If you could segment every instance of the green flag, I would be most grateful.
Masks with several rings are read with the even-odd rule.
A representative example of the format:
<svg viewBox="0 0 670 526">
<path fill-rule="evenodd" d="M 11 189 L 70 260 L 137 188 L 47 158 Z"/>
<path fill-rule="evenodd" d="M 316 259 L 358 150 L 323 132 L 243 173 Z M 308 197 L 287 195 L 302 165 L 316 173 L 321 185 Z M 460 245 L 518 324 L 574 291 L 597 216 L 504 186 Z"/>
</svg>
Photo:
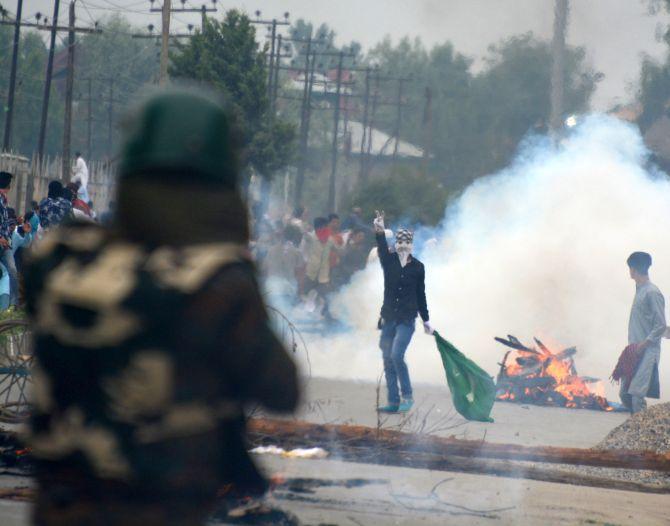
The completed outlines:
<svg viewBox="0 0 670 526">
<path fill-rule="evenodd" d="M 496 389 L 493 379 L 482 369 L 464 355 L 449 342 L 435 332 L 434 334 L 439 352 L 441 356 L 448 383 L 456 410 L 464 417 L 469 420 L 488 422 L 493 422 L 490 413 L 495 400 Z"/>
</svg>

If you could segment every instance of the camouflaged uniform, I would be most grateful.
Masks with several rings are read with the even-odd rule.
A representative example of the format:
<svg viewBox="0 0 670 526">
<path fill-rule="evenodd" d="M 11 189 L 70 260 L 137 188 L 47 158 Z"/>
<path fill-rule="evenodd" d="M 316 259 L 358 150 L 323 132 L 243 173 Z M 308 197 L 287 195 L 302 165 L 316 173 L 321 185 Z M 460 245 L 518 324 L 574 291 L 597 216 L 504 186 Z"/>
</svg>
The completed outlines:
<svg viewBox="0 0 670 526">
<path fill-rule="evenodd" d="M 181 499 L 185 494 L 204 500 L 224 484 L 234 483 L 239 491 L 251 494 L 265 490 L 264 482 L 247 456 L 243 438 L 243 403 L 255 399 L 276 410 L 293 409 L 297 396 L 294 366 L 271 331 L 244 246 L 218 243 L 152 250 L 114 238 L 98 226 L 74 225 L 49 234 L 38 247 L 26 274 L 28 307 L 34 322 L 36 358 L 34 404 L 30 441 L 36 459 L 40 462 L 41 483 L 59 487 L 58 498 L 99 498 L 98 493 L 113 487 L 147 500 Z"/>
<path fill-rule="evenodd" d="M 243 408 L 252 401 L 274 410 L 294 410 L 298 394 L 296 367 L 271 330 L 246 249 L 249 239 L 247 209 L 237 188 L 238 158 L 228 112 L 218 101 L 202 93 L 170 87 L 141 102 L 124 120 L 124 141 L 118 165 L 117 209 L 109 230 L 88 224 L 73 224 L 53 229 L 36 248 L 25 272 L 26 298 L 35 337 L 34 413 L 30 425 L 30 442 L 38 463 L 35 521 L 41 525 L 130 525 L 202 524 L 219 490 L 228 496 L 261 494 L 267 486 L 246 452 Z"/>
</svg>

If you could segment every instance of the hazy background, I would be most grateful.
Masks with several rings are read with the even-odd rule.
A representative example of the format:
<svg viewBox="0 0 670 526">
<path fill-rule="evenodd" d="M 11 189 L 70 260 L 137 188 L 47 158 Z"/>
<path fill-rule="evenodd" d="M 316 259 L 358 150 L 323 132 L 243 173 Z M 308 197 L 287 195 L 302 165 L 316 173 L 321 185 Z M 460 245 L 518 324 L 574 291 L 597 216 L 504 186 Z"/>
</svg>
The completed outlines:
<svg viewBox="0 0 670 526">
<path fill-rule="evenodd" d="M 609 399 L 618 400 L 618 388 L 608 380 L 620 353 L 627 344 L 627 323 L 636 284 L 629 278 L 626 259 L 631 252 L 644 249 L 654 256 L 650 277 L 670 299 L 670 246 L 666 239 L 670 217 L 670 182 L 646 165 L 648 153 L 637 128 L 614 118 L 595 115 L 585 120 L 557 149 L 543 137 L 525 144 L 513 164 L 493 176 L 478 179 L 446 211 L 444 223 L 429 234 L 438 240 L 432 248 L 416 250 L 426 265 L 426 291 L 433 327 L 494 376 L 506 349 L 492 338 L 512 334 L 531 346 L 535 335 L 555 351 L 575 345 L 579 349 L 575 359 L 578 374 L 603 378 Z M 383 279 L 379 265 L 372 265 L 354 277 L 353 283 L 334 298 L 334 312 L 355 330 L 308 338 L 312 368 L 315 375 L 376 380 L 383 370 L 378 343 L 379 333 L 375 328 L 382 299 Z M 425 336 L 420 323 L 407 355 L 413 381 L 445 383 L 444 373 L 433 339 Z M 663 357 L 660 366 L 661 384 L 666 386 L 670 375 L 670 361 Z M 670 399 L 666 388 L 661 399 Z"/>
<path fill-rule="evenodd" d="M 405 36 L 420 37 L 428 46 L 448 40 L 453 42 L 457 50 L 476 59 L 484 54 L 488 46 L 505 37 L 529 31 L 547 39 L 551 38 L 554 0 L 412 0 L 339 0 L 335 2 L 323 0 L 240 0 L 220 3 L 220 10 L 238 7 L 250 13 L 260 9 L 264 18 L 281 18 L 287 10 L 293 21 L 303 18 L 316 24 L 325 22 L 337 32 L 339 42 L 360 41 L 366 50 L 388 35 L 395 39 Z M 657 28 L 668 24 L 668 16 L 664 12 L 651 16 L 647 0 L 580 0 L 571 2 L 571 11 L 567 39 L 568 44 L 586 47 L 588 55 L 596 69 L 604 73 L 605 77 L 599 84 L 592 102 L 594 110 L 606 110 L 618 102 L 625 102 L 631 97 L 630 84 L 635 83 L 639 75 L 640 57 L 643 52 L 659 59 L 664 53 L 664 45 L 656 40 Z M 84 24 L 114 12 L 121 12 L 135 23 L 160 25 L 160 13 L 148 14 L 150 0 L 78 0 L 78 22 Z M 52 16 L 53 0 L 24 0 L 24 18 L 29 19 L 38 11 Z M 174 28 L 183 29 L 188 23 L 199 24 L 200 14 L 174 14 Z M 66 21 L 68 1 L 61 1 L 61 20 Z M 3 2 L 10 11 L 15 11 L 15 1 Z M 203 2 L 188 0 L 186 6 L 199 7 Z M 180 6 L 179 0 L 173 0 L 173 5 Z"/>
</svg>

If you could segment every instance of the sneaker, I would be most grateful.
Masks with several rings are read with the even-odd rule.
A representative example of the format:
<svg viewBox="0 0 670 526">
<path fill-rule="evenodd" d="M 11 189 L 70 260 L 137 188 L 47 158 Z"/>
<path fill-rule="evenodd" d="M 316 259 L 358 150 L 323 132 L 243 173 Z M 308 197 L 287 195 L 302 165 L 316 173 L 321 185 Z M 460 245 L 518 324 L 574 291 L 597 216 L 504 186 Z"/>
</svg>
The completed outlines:
<svg viewBox="0 0 670 526">
<path fill-rule="evenodd" d="M 408 412 L 412 407 L 414 403 L 413 399 L 409 398 L 403 398 L 402 402 L 399 404 L 398 408 L 398 412 Z"/>
<path fill-rule="evenodd" d="M 397 413 L 399 409 L 399 405 L 397 404 L 388 404 L 388 405 L 381 407 L 378 408 L 377 411 L 383 413 Z"/>
</svg>

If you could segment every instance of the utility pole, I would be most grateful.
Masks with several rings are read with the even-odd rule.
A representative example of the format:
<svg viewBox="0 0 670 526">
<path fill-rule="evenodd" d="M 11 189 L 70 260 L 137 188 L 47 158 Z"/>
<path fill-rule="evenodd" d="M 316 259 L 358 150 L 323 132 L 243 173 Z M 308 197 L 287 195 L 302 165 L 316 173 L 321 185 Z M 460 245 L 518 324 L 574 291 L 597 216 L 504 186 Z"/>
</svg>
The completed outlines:
<svg viewBox="0 0 670 526">
<path fill-rule="evenodd" d="M 278 93 L 279 75 L 279 71 L 281 67 L 281 59 L 283 55 L 281 54 L 282 46 L 282 35 L 280 34 L 277 38 L 278 45 L 277 46 L 277 52 L 275 62 L 274 74 L 274 78 L 272 84 L 271 105 L 273 117 L 276 110 L 276 104 Z"/>
<path fill-rule="evenodd" d="M 375 88 L 373 96 L 371 116 L 369 120 L 366 157 L 365 166 L 365 180 L 369 176 L 371 165 L 370 161 L 371 157 L 371 151 L 373 139 L 374 119 L 378 104 L 380 84 L 380 74 L 377 70 L 375 77 Z"/>
<path fill-rule="evenodd" d="M 20 34 L 22 11 L 23 0 L 18 0 L 17 5 L 17 10 L 16 14 L 12 56 L 8 96 L 7 101 L 7 110 L 5 118 L 5 126 L 3 142 L 3 150 L 8 152 L 11 142 L 11 131 L 14 108 L 14 103 L 16 80 L 18 55 L 20 39 Z"/>
<path fill-rule="evenodd" d="M 274 76 L 273 74 L 274 70 L 274 60 L 276 41 L 276 37 L 277 23 L 276 19 L 273 19 L 271 28 L 271 49 L 268 72 L 268 79 L 267 83 L 269 107 L 271 114 L 273 110 L 272 99 L 272 83 Z"/>
<path fill-rule="evenodd" d="M 344 52 L 340 50 L 337 70 L 336 89 L 336 94 L 334 116 L 334 123 L 331 156 L 331 172 L 329 181 L 328 204 L 328 208 L 331 212 L 335 212 L 336 198 L 336 178 L 338 151 L 338 137 L 341 99 L 342 65 L 343 67 Z"/>
<path fill-rule="evenodd" d="M 204 3 L 201 7 L 201 32 L 205 33 L 204 32 L 205 28 L 207 19 L 207 14 L 208 10 L 205 4 L 204 6 Z M 216 8 L 211 10 L 216 11 Z"/>
<path fill-rule="evenodd" d="M 550 129 L 555 133 L 559 131 L 563 126 L 563 120 L 564 88 L 566 31 L 568 20 L 568 0 L 555 0 L 554 13 L 554 21 L 552 47 L 551 96 Z"/>
<path fill-rule="evenodd" d="M 163 0 L 162 13 L 162 33 L 161 46 L 160 63 L 159 86 L 164 86 L 168 83 L 169 38 L 171 7 L 171 0 Z M 110 132 L 110 146 L 111 144 L 111 130 Z"/>
<path fill-rule="evenodd" d="M 366 179 L 367 173 L 365 167 L 366 162 L 365 153 L 366 142 L 369 111 L 370 87 L 370 80 L 371 68 L 367 67 L 365 76 L 364 109 L 362 127 L 362 136 L 360 148 L 360 172 L 359 179 L 362 181 Z"/>
<path fill-rule="evenodd" d="M 423 157 L 422 161 L 424 174 L 427 173 L 430 154 L 430 151 L 432 147 L 432 91 L 430 87 L 426 86 L 424 91 L 425 101 L 423 120 L 424 141 L 423 148 Z"/>
<path fill-rule="evenodd" d="M 306 47 L 306 53 L 304 75 L 304 85 L 301 109 L 300 136 L 300 161 L 297 172 L 294 201 L 296 207 L 301 205 L 306 168 L 308 148 L 308 130 L 308 98 L 311 93 L 311 78 L 309 78 L 314 76 L 310 73 L 310 58 L 312 43 L 311 33 L 307 40 Z M 312 63 L 316 62 L 316 56 L 313 56 Z"/>
<path fill-rule="evenodd" d="M 54 14 L 52 18 L 52 22 L 49 53 L 48 57 L 47 68 L 42 107 L 40 129 L 38 143 L 38 162 L 41 162 L 44 152 L 49 101 L 52 77 L 54 56 L 58 17 L 60 4 L 60 0 L 55 0 L 54 9 Z M 32 197 L 32 177 L 29 181 L 30 192 L 27 193 Z"/>
<path fill-rule="evenodd" d="M 114 78 L 110 76 L 109 81 L 109 94 L 108 117 L 108 150 L 111 159 L 113 152 L 113 114 L 114 92 Z"/>
<path fill-rule="evenodd" d="M 69 7 L 68 55 L 67 62 L 66 95 L 65 101 L 64 130 L 63 134 L 62 171 L 65 181 L 69 183 L 71 170 L 71 140 L 72 118 L 72 107 L 74 76 L 75 30 L 75 2 L 71 1 Z"/>
<path fill-rule="evenodd" d="M 58 13 L 60 5 L 60 0 L 55 0 L 54 9 L 54 16 L 50 25 L 28 22 L 21 22 L 17 8 L 17 17 L 15 21 L 0 20 L 0 25 L 11 25 L 16 27 L 18 21 L 18 26 L 29 27 L 44 31 L 50 31 L 50 43 L 43 97 L 42 106 L 40 128 L 37 151 L 39 159 L 43 156 L 45 143 L 47 122 L 53 67 L 56 33 L 62 31 L 73 31 L 76 33 L 102 33 L 102 30 L 96 27 L 91 28 L 81 27 L 58 26 Z M 9 90 L 13 97 L 13 90 Z"/>
<path fill-rule="evenodd" d="M 102 77 L 90 78 L 84 78 L 87 84 L 88 98 L 79 98 L 79 102 L 85 102 L 87 105 L 87 114 L 86 118 L 87 124 L 87 152 L 88 158 L 92 158 L 92 149 L 93 133 L 92 126 L 93 122 L 98 120 L 94 118 L 93 113 L 93 102 L 96 102 L 98 108 L 106 109 L 107 117 L 99 120 L 102 126 L 105 121 L 107 122 L 107 145 L 109 149 L 110 157 L 113 150 L 113 141 L 114 105 L 124 102 L 114 98 L 114 89 L 115 79 L 108 77 Z M 108 99 L 101 95 L 99 98 L 93 99 L 93 81 L 108 83 L 109 94 Z M 99 88 L 98 93 L 103 91 Z"/>
<path fill-rule="evenodd" d="M 15 22 L 0 20 L 0 25 L 16 25 L 50 31 L 50 42 L 43 96 L 40 125 L 37 150 L 37 164 L 41 163 L 44 155 L 45 142 L 49 103 L 52 78 L 56 35 L 58 31 L 70 31 L 86 33 L 101 33 L 102 31 L 96 27 L 92 28 L 75 28 L 58 26 L 58 16 L 60 4 L 60 0 L 55 0 L 54 7 L 54 13 L 51 26 L 41 25 L 39 23 L 21 22 L 18 8 Z M 26 209 L 30 209 L 30 204 L 33 197 L 34 189 L 33 177 L 29 177 L 27 182 L 25 195 L 26 205 Z"/>
<path fill-rule="evenodd" d="M 87 113 L 87 159 L 91 160 L 92 152 L 92 92 L 92 78 L 87 78 L 88 90 Z"/>
<path fill-rule="evenodd" d="M 402 119 L 402 107 L 403 85 L 409 79 L 402 78 L 398 78 L 397 106 L 396 121 L 394 130 L 395 140 L 393 154 L 393 159 L 394 167 L 396 160 L 399 146 L 400 136 L 400 131 Z"/>
<path fill-rule="evenodd" d="M 267 86 L 268 108 L 271 120 L 273 119 L 275 111 L 276 91 L 273 87 L 273 83 L 277 77 L 276 70 L 280 66 L 281 50 L 281 35 L 277 36 L 277 30 L 278 26 L 286 26 L 290 25 L 288 12 L 284 12 L 284 20 L 280 21 L 275 18 L 271 20 L 261 20 L 261 11 L 255 11 L 256 19 L 250 21 L 251 24 L 258 25 L 267 25 L 270 32 L 269 38 L 271 39 L 270 52 L 268 63 L 268 75 Z M 279 39 L 279 45 L 276 44 Z"/>
<path fill-rule="evenodd" d="M 216 12 L 218 8 L 214 7 L 208 8 L 204 3 L 200 8 L 192 7 L 185 7 L 185 2 L 182 0 L 182 8 L 169 8 L 171 13 L 201 13 L 201 26 L 203 30 L 206 24 L 207 12 Z M 165 5 L 164 3 L 162 7 L 153 7 L 154 0 L 150 0 L 153 6 L 150 8 L 150 12 L 158 12 L 163 13 Z M 216 5 L 216 0 L 213 0 L 212 3 Z"/>
</svg>

